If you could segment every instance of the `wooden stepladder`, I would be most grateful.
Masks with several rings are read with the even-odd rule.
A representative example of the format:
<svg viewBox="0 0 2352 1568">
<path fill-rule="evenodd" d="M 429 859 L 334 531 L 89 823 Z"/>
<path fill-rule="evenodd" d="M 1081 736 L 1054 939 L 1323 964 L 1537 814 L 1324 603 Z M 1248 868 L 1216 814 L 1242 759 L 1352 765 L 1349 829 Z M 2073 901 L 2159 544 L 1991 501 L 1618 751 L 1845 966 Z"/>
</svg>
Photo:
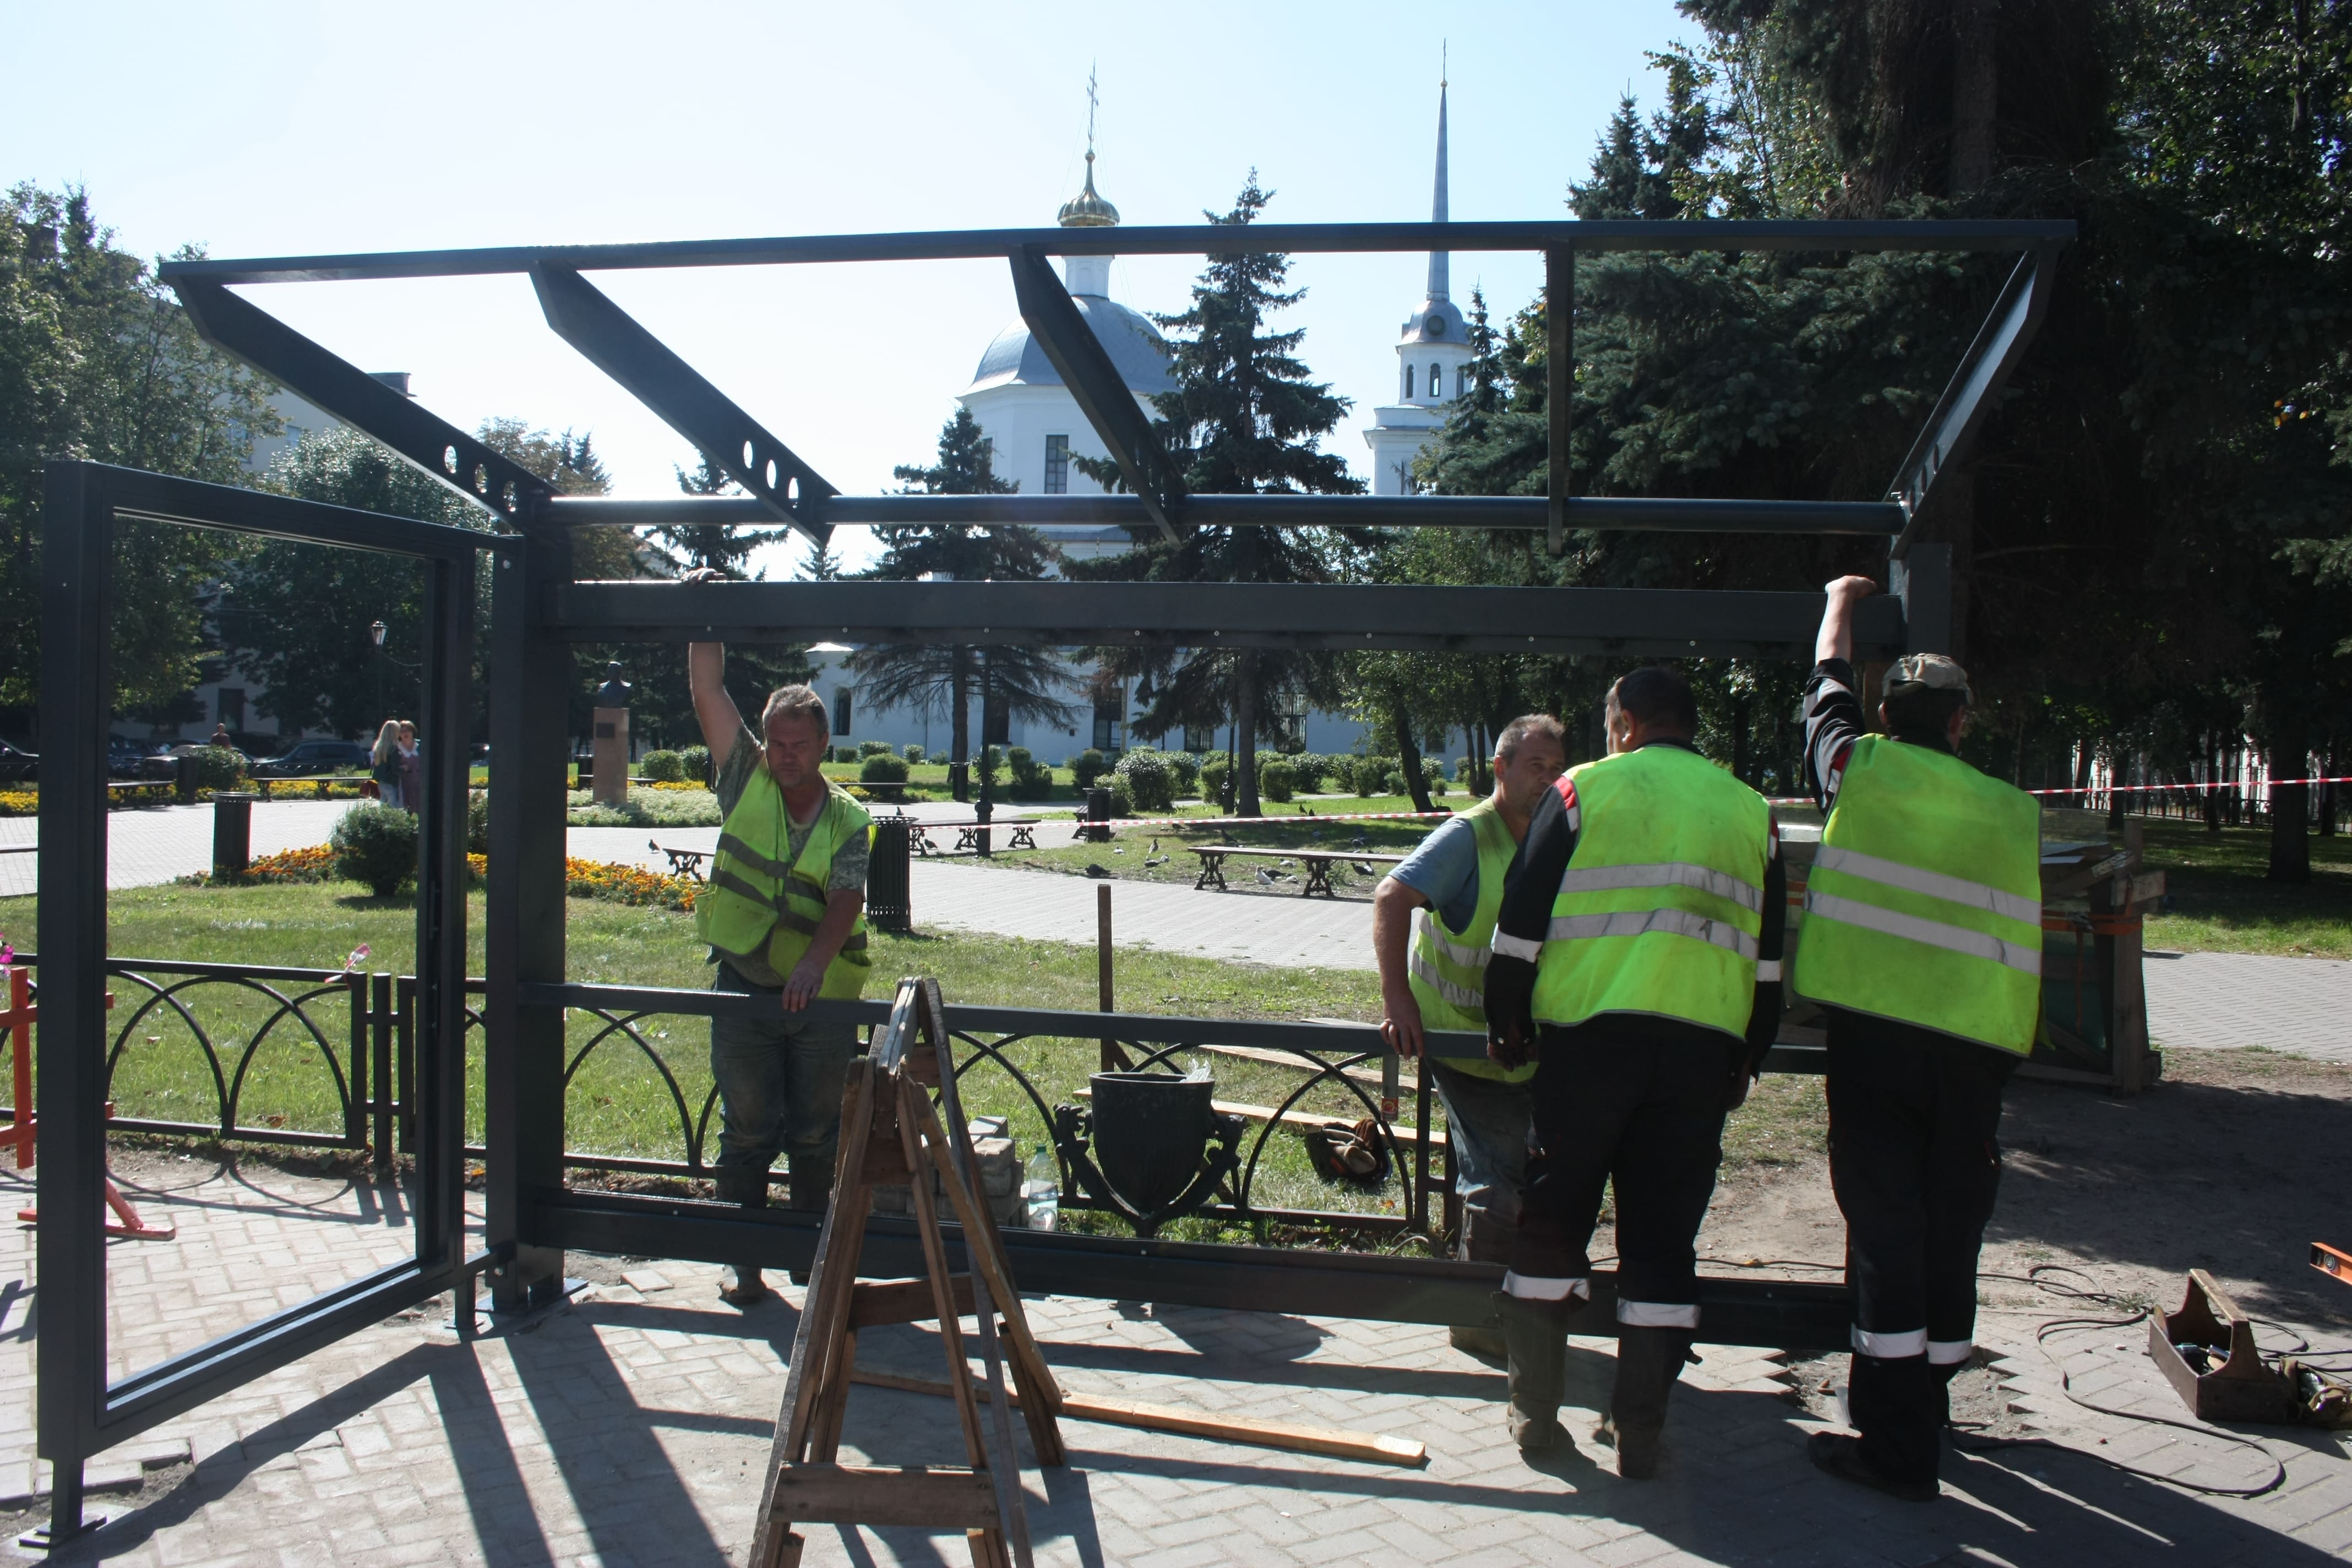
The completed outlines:
<svg viewBox="0 0 2352 1568">
<path fill-rule="evenodd" d="M 964 1529 L 975 1568 L 1029 1568 L 1032 1562 L 1008 1394 L 1015 1392 L 1041 1465 L 1065 1463 L 1056 1417 L 1061 1397 L 1025 1321 L 1005 1253 L 982 1199 L 936 980 L 901 980 L 888 1023 L 852 1068 L 845 1086 L 835 1184 L 819 1237 L 794 1342 L 751 1560 L 755 1568 L 798 1568 L 804 1542 L 792 1528 L 803 1522 Z M 966 1468 L 854 1466 L 836 1462 L 860 1329 L 936 1320 L 969 1464 Z M 928 1274 L 921 1279 L 865 1284 L 856 1278 L 875 1186 L 908 1184 Z M 931 1177 L 935 1172 L 961 1228 L 971 1271 L 951 1275 Z M 959 1317 L 974 1316 L 985 1373 L 985 1395 L 975 1389 Z M 939 1089 L 944 1122 L 930 1102 L 933 1085 Z"/>
</svg>

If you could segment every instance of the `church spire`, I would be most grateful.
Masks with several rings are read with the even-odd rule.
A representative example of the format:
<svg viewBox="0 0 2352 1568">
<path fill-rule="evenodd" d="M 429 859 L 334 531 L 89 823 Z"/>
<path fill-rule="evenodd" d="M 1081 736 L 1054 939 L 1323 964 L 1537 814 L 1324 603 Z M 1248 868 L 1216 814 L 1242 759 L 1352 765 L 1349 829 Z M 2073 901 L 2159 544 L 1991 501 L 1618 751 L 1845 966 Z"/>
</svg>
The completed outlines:
<svg viewBox="0 0 2352 1568">
<path fill-rule="evenodd" d="M 1438 124 L 1433 213 L 1433 223 L 1448 223 L 1447 82 L 1442 67 L 1440 111 Z M 1444 300 L 1449 295 L 1450 254 L 1442 250 L 1430 253 L 1427 291 L 1432 300 Z"/>
<path fill-rule="evenodd" d="M 1085 156 L 1087 168 L 1083 191 L 1061 207 L 1056 220 L 1061 226 L 1114 226 L 1120 222 L 1117 208 L 1096 192 L 1094 182 L 1096 114 L 1098 103 L 1095 71 L 1090 68 L 1088 92 L 1087 149 Z"/>
</svg>

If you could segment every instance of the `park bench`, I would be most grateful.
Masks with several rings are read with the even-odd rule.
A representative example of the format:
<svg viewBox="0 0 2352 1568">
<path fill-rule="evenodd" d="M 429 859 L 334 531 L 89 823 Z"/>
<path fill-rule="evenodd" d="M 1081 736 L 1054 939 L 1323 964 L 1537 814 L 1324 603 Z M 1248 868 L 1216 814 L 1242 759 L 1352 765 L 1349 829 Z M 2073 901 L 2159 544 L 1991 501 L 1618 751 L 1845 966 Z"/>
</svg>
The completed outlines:
<svg viewBox="0 0 2352 1568">
<path fill-rule="evenodd" d="M 1222 868 L 1225 859 L 1234 857 L 1269 858 L 1299 862 L 1307 868 L 1308 877 L 1302 889 L 1302 896 L 1322 895 L 1336 899 L 1336 890 L 1328 880 L 1332 865 L 1346 862 L 1388 865 L 1399 864 L 1405 857 L 1349 851 L 1244 847 L 1233 846 L 1192 847 L 1191 852 L 1201 858 L 1201 871 L 1195 884 L 1196 889 L 1211 888 L 1229 890 Z"/>
<path fill-rule="evenodd" d="M 910 839 L 917 855 L 927 856 L 942 853 L 929 836 L 933 830 L 955 828 L 957 836 L 953 849 L 945 853 L 978 852 L 978 835 L 984 827 L 1010 833 L 1010 837 L 1003 847 L 1009 849 L 1034 849 L 1038 847 L 1034 839 L 1035 822 L 1026 819 L 1013 819 L 984 824 L 980 822 L 934 821 L 909 824 Z"/>
<path fill-rule="evenodd" d="M 278 789 L 312 789 L 317 799 L 330 799 L 331 786 L 341 784 L 357 786 L 369 782 L 371 774 L 353 774 L 309 777 L 261 777 L 252 780 L 252 786 L 264 801 L 273 799 L 273 792 Z"/>
<path fill-rule="evenodd" d="M 144 795 L 156 804 L 169 804 L 176 794 L 176 781 L 171 778 L 151 780 L 129 781 L 110 781 L 107 786 L 110 797 L 131 799 Z"/>
<path fill-rule="evenodd" d="M 698 881 L 704 880 L 700 867 L 712 852 L 692 849 L 663 847 L 654 840 L 648 839 L 648 847 L 666 856 L 669 862 L 671 875 L 687 877 Z"/>
</svg>

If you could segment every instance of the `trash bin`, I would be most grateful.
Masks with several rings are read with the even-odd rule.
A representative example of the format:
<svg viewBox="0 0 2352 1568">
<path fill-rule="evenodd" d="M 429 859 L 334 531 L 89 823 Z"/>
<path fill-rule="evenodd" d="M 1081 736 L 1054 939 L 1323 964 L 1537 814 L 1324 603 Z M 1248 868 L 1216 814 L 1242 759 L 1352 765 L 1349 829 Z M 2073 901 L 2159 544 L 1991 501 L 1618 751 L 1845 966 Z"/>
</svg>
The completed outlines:
<svg viewBox="0 0 2352 1568">
<path fill-rule="evenodd" d="M 250 805 L 258 797 L 251 793 L 220 792 L 214 796 L 214 872 L 216 877 L 242 876 L 248 869 L 250 856 Z"/>
<path fill-rule="evenodd" d="M 196 776 L 194 758 L 191 755 L 182 754 L 171 759 L 175 799 L 180 804 L 194 804 L 196 799 Z"/>
<path fill-rule="evenodd" d="M 869 924 L 877 929 L 903 933 L 911 931 L 911 889 L 910 885 L 911 823 L 904 817 L 876 818 L 869 860 L 866 910 Z"/>
<path fill-rule="evenodd" d="M 1103 826 L 1089 826 L 1086 831 L 1086 838 L 1091 842 L 1101 843 L 1109 841 L 1113 833 L 1108 825 L 1111 817 L 1112 791 L 1106 787 L 1089 787 L 1086 792 L 1086 817 L 1089 823 Z"/>
</svg>

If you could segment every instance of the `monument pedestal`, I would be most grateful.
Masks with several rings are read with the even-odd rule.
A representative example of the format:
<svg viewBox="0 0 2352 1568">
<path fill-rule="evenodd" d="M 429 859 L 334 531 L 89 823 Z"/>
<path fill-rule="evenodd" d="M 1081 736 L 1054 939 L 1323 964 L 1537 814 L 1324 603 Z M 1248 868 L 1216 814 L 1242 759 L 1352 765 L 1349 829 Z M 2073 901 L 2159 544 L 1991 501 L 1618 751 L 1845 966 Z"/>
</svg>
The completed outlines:
<svg viewBox="0 0 2352 1568">
<path fill-rule="evenodd" d="M 627 799 L 629 752 L 629 709 L 598 707 L 593 711 L 593 791 L 595 803 L 625 806 Z"/>
</svg>

